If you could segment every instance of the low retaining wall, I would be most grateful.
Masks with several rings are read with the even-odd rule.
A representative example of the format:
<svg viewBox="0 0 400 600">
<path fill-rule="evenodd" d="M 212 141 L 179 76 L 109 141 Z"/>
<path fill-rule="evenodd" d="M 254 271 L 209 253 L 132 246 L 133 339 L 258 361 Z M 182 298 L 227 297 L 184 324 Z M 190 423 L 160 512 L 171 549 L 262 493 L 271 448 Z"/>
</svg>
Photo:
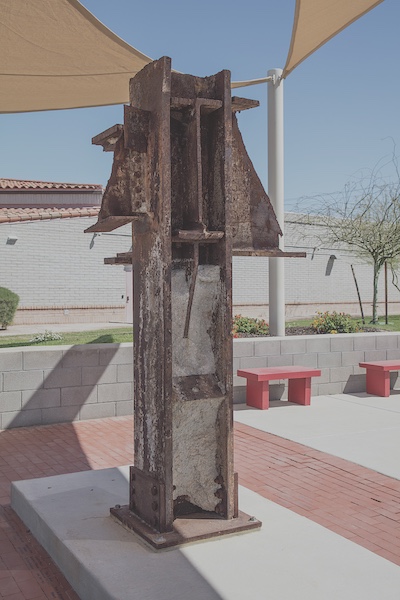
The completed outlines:
<svg viewBox="0 0 400 600">
<path fill-rule="evenodd" d="M 90 344 L 75 346 L 31 347 L 0 349 L 0 429 L 32 425 L 47 424 L 130 414 L 133 410 L 133 351 L 132 344 Z"/>
<path fill-rule="evenodd" d="M 32 347 L 0 349 L 0 429 L 133 414 L 133 353 L 132 344 L 98 344 L 77 346 Z M 301 365 L 322 369 L 321 377 L 312 379 L 312 395 L 348 393 L 365 391 L 365 370 L 358 367 L 359 362 L 371 360 L 400 359 L 400 333 L 369 333 L 364 334 L 351 334 L 235 339 L 233 344 L 234 358 L 234 402 L 245 402 L 245 380 L 235 375 L 237 369 L 242 368 L 288 365 Z M 270 384 L 270 399 L 286 398 L 287 393 L 287 382 L 278 382 Z M 398 374 L 392 373 L 392 386 Z"/>
<path fill-rule="evenodd" d="M 336 334 L 257 338 L 243 338 L 234 340 L 234 359 L 233 364 L 234 402 L 245 402 L 245 380 L 235 375 L 238 369 L 276 366 L 297 365 L 321 369 L 321 376 L 312 378 L 312 395 L 325 395 L 366 391 L 365 369 L 359 368 L 359 362 L 400 358 L 400 333 L 387 333 Z M 270 382 L 270 399 L 275 400 L 287 397 L 287 383 Z M 392 388 L 396 384 L 397 373 L 391 373 Z"/>
</svg>

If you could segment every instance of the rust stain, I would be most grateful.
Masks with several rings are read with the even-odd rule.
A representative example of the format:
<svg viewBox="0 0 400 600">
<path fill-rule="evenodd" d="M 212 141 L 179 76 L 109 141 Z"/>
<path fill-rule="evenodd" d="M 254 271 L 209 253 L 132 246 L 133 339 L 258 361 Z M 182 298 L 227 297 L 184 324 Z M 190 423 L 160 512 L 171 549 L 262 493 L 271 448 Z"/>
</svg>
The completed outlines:
<svg viewBox="0 0 400 600">
<path fill-rule="evenodd" d="M 146 66 L 130 81 L 130 105 L 124 108 L 124 126 L 114 126 L 93 140 L 114 153 L 114 162 L 97 223 L 90 231 L 109 230 L 132 221 L 132 253 L 123 253 L 106 261 L 121 264 L 132 262 L 134 273 L 134 329 L 135 467 L 131 467 L 130 504 L 114 514 L 136 530 L 149 528 L 167 537 L 174 532 L 174 522 L 179 515 L 205 512 L 217 520 L 231 521 L 238 517 L 236 477 L 233 470 L 231 295 L 232 286 L 231 259 L 235 251 L 277 251 L 280 230 L 270 202 L 247 154 L 237 124 L 235 111 L 255 107 L 257 102 L 238 98 L 230 99 L 230 74 L 227 70 L 205 78 L 171 72 L 171 60 L 165 57 Z M 211 360 L 204 361 L 199 345 L 204 344 L 203 352 L 212 352 Z M 173 353 L 173 339 L 182 351 Z"/>
</svg>

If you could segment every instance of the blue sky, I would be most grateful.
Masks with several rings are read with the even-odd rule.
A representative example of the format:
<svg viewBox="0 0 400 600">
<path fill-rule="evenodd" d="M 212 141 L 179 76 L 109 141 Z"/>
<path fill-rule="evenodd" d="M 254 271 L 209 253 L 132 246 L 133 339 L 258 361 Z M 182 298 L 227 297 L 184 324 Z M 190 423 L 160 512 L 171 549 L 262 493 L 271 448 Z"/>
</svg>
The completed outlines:
<svg viewBox="0 0 400 600">
<path fill-rule="evenodd" d="M 347 181 L 363 170 L 373 168 L 382 157 L 390 157 L 395 142 L 400 155 L 400 1 L 385 0 L 382 4 L 350 26 L 295 69 L 285 82 L 285 195 L 287 208 L 293 208 L 297 198 L 342 190 Z M 172 58 L 174 69 L 203 77 L 225 68 L 231 70 L 233 81 L 263 77 L 271 68 L 283 68 L 289 48 L 295 4 L 294 0 L 250 0 L 244 2 L 221 0 L 155 0 L 145 3 L 131 0 L 83 0 L 84 6 L 123 39 L 154 59 L 167 54 Z M 110 174 L 112 155 L 90 144 L 93 136 L 122 120 L 122 106 L 8 115 L 0 115 L 0 177 L 54 181 L 98 183 L 105 185 Z M 267 85 L 235 90 L 235 94 L 260 100 L 261 107 L 240 114 L 239 122 L 249 154 L 263 183 L 267 188 Z M 388 166 L 384 174 L 392 178 L 393 171 Z"/>
</svg>

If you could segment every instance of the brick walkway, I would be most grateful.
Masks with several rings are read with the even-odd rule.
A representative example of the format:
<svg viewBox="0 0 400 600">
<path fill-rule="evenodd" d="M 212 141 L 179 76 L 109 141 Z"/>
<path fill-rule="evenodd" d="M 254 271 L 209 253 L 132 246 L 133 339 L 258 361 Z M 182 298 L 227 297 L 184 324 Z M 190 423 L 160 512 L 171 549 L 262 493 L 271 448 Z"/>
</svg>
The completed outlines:
<svg viewBox="0 0 400 600">
<path fill-rule="evenodd" d="M 131 416 L 121 418 L 86 421 L 73 424 L 61 424 L 49 426 L 23 428 L 0 431 L 0 598 L 10 600 L 80 600 L 46 553 L 27 530 L 9 506 L 10 498 L 10 482 L 14 480 L 33 478 L 124 465 L 132 462 L 133 450 L 133 429 Z"/>
<path fill-rule="evenodd" d="M 253 490 L 262 496 L 303 516 L 323 526 L 389 560 L 400 566 L 400 481 L 345 460 L 242 424 L 235 424 L 235 464 L 241 485 Z"/>
<path fill-rule="evenodd" d="M 235 461 L 240 483 L 259 494 L 308 518 L 400 565 L 400 482 L 349 462 L 241 424 L 236 424 Z M 132 416 L 92 421 L 8 430 L 0 432 L 0 597 L 9 600 L 79 600 L 44 550 L 40 547 L 9 507 L 10 482 L 14 480 L 110 467 L 131 463 L 133 453 Z"/>
</svg>

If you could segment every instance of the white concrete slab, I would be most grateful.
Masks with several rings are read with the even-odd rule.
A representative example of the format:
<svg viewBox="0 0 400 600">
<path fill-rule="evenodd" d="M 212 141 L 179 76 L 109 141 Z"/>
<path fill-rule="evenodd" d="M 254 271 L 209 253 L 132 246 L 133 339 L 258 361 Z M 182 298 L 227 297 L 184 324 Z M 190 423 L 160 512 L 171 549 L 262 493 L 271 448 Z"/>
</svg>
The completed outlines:
<svg viewBox="0 0 400 600">
<path fill-rule="evenodd" d="M 59 566 L 82 600 L 245 600 L 291 600 L 295 599 L 320 600 L 399 600 L 400 567 L 320 526 L 245 489 L 240 489 L 240 508 L 262 520 L 264 526 L 258 531 L 160 552 L 149 549 L 135 536 L 109 517 L 109 506 L 127 503 L 128 491 L 128 467 L 123 467 L 12 483 L 12 506 Z"/>
<path fill-rule="evenodd" d="M 387 398 L 376 397 L 361 393 L 313 397 L 310 406 L 306 407 L 285 402 L 271 402 L 270 408 L 266 412 L 240 405 L 235 412 L 235 420 L 259 429 L 351 461 L 400 480 L 400 395 L 396 392 L 391 392 L 391 396 Z"/>
</svg>

